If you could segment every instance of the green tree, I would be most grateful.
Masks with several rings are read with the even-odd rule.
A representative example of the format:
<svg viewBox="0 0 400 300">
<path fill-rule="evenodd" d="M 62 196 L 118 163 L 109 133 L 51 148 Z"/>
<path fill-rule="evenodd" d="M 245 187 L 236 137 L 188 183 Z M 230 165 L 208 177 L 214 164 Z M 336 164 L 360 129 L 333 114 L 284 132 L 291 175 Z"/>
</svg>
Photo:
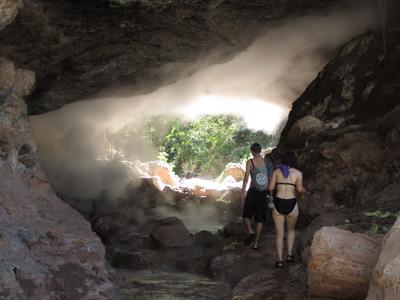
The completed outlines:
<svg viewBox="0 0 400 300">
<path fill-rule="evenodd" d="M 205 116 L 192 121 L 185 121 L 165 116 L 150 117 L 139 124 L 135 123 L 129 124 L 109 137 L 115 149 L 124 154 L 126 159 L 153 160 L 157 158 L 172 164 L 176 173 L 181 176 L 187 172 L 199 173 L 203 175 L 218 176 L 229 162 L 240 162 L 247 159 L 250 155 L 249 147 L 254 142 L 258 142 L 264 147 L 275 147 L 279 138 L 279 134 L 268 135 L 262 131 L 253 131 L 247 128 L 243 118 L 229 115 L 219 115 L 217 116 Z"/>
<path fill-rule="evenodd" d="M 239 117 L 223 115 L 221 116 L 206 116 L 191 122 L 176 121 L 165 139 L 161 150 L 166 161 L 173 164 L 175 172 L 181 176 L 185 171 L 200 173 L 207 175 L 216 176 L 222 171 L 227 163 L 241 161 L 249 156 L 249 145 L 255 141 L 259 142 L 265 147 L 273 146 L 276 141 L 275 136 L 268 135 L 261 131 L 254 132 L 246 128 L 244 121 Z"/>
</svg>

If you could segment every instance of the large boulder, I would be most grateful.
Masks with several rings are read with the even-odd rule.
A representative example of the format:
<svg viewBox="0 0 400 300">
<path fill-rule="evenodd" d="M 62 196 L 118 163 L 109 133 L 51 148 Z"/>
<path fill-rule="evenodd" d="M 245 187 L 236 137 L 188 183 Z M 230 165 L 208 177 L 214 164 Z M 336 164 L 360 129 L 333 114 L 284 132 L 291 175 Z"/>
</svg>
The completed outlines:
<svg viewBox="0 0 400 300">
<path fill-rule="evenodd" d="M 311 250 L 311 257 L 308 266 L 308 280 L 309 290 L 312 295 L 323 297 L 347 298 L 356 297 L 365 297 L 368 291 L 370 276 L 379 253 L 381 237 L 374 237 L 364 234 L 354 233 L 334 227 L 323 227 L 314 234 Z"/>
<path fill-rule="evenodd" d="M 348 214 L 347 210 L 343 208 L 339 208 L 323 214 L 314 219 L 303 232 L 301 236 L 300 245 L 300 249 L 301 251 L 307 247 L 311 246 L 315 232 L 316 232 L 320 229 L 325 226 L 335 226 L 339 225 L 346 224 L 346 220 L 348 223 Z"/>
<path fill-rule="evenodd" d="M 386 236 L 382 245 L 382 249 L 375 267 L 371 277 L 367 300 L 393 300 L 400 299 L 400 225 L 400 217 Z"/>
</svg>

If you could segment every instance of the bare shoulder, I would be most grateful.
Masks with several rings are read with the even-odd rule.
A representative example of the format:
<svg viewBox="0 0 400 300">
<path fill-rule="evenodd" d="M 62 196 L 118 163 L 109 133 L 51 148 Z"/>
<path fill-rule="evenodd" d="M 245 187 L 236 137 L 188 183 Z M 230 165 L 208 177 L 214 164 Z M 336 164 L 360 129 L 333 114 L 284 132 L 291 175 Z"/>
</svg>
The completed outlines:
<svg viewBox="0 0 400 300">
<path fill-rule="evenodd" d="M 250 169 L 252 166 L 251 159 L 248 159 L 246 163 L 246 169 Z"/>
<path fill-rule="evenodd" d="M 295 168 L 292 168 L 292 171 L 295 176 L 298 177 L 302 178 L 302 172 L 299 170 Z"/>
</svg>

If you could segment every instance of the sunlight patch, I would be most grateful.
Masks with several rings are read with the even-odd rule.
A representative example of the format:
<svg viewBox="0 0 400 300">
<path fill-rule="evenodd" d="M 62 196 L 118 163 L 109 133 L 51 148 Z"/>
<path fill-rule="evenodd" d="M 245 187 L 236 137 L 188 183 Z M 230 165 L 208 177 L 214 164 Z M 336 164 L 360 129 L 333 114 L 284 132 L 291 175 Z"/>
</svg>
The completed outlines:
<svg viewBox="0 0 400 300">
<path fill-rule="evenodd" d="M 248 128 L 254 130 L 261 130 L 268 133 L 273 133 L 282 120 L 288 115 L 289 108 L 268 102 L 262 99 L 250 97 L 229 96 L 223 95 L 212 94 L 210 95 L 203 95 L 199 96 L 189 104 L 178 109 L 178 112 L 184 116 L 184 118 L 191 120 L 206 115 L 235 115 L 243 118 Z"/>
</svg>

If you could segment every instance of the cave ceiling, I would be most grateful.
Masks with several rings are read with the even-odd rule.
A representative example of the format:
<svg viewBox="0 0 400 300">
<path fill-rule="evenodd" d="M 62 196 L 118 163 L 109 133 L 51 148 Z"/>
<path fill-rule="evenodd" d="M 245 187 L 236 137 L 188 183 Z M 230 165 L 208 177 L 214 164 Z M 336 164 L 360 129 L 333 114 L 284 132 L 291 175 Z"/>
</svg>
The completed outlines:
<svg viewBox="0 0 400 300">
<path fill-rule="evenodd" d="M 44 113 L 59 108 L 68 103 L 96 96 L 106 88 L 131 87 L 130 93 L 144 93 L 164 84 L 170 83 L 190 72 L 189 66 L 202 59 L 210 64 L 229 59 L 233 55 L 249 46 L 254 39 L 276 23 L 310 12 L 319 12 L 325 7 L 335 4 L 338 0 L 297 0 L 223 1 L 219 0 L 187 1 L 167 1 L 121 0 L 105 1 L 91 0 L 81 1 L 25 0 L 23 8 L 13 23 L 0 32 L 0 55 L 10 58 L 19 67 L 31 69 L 36 72 L 37 82 L 35 91 L 27 100 L 30 114 Z"/>
</svg>

